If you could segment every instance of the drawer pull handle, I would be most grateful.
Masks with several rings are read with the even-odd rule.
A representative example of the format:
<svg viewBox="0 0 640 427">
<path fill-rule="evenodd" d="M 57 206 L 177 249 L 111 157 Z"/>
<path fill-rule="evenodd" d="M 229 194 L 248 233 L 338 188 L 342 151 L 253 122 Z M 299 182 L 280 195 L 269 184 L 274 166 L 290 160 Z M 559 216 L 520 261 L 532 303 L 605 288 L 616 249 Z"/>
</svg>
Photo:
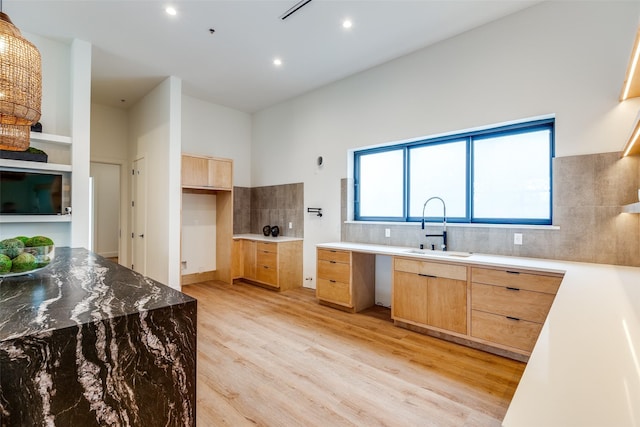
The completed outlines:
<svg viewBox="0 0 640 427">
<path fill-rule="evenodd" d="M 437 278 L 437 276 L 436 276 L 425 274 L 418 273 L 419 276 L 424 277 L 433 278 Z"/>
<path fill-rule="evenodd" d="M 334 280 L 328 280 L 332 283 L 336 283 L 336 281 Z"/>
<path fill-rule="evenodd" d="M 338 251 L 334 250 L 330 250 L 331 253 L 335 253 Z"/>
<path fill-rule="evenodd" d="M 520 273 L 521 272 L 515 271 L 506 270 L 506 273 L 509 274 L 519 275 Z"/>
<path fill-rule="evenodd" d="M 336 264 L 336 261 L 330 260 L 329 262 L 332 264 Z"/>
<path fill-rule="evenodd" d="M 520 291 L 520 288 L 512 287 L 506 287 L 507 290 L 516 291 Z"/>
<path fill-rule="evenodd" d="M 520 319 L 515 317 L 507 316 L 506 317 L 507 319 L 516 321 L 520 321 Z"/>
</svg>

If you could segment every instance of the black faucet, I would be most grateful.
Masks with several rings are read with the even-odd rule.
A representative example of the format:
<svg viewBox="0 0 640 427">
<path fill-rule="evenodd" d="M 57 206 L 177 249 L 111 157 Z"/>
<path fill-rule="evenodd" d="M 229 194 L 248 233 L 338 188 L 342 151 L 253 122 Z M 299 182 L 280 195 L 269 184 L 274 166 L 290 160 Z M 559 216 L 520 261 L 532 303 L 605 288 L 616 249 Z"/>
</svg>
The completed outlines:
<svg viewBox="0 0 640 427">
<path fill-rule="evenodd" d="M 425 237 L 442 237 L 443 241 L 442 248 L 443 252 L 447 250 L 447 242 L 446 219 L 446 207 L 445 203 L 443 199 L 439 197 L 431 197 L 423 204 L 422 223 L 421 227 L 424 231 L 425 227 L 425 209 L 427 205 L 431 200 L 436 199 L 441 201 L 443 205 L 443 229 L 442 234 L 426 234 Z M 432 247 L 433 249 L 433 244 Z"/>
</svg>

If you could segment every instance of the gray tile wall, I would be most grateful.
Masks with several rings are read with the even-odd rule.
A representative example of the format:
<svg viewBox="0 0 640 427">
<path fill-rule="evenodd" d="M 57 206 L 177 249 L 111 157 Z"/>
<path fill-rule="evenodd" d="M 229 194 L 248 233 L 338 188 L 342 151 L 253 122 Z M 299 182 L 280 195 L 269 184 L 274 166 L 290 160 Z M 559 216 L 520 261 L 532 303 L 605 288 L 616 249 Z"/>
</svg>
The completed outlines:
<svg viewBox="0 0 640 427">
<path fill-rule="evenodd" d="M 623 265 L 640 266 L 640 214 L 621 214 L 621 205 L 638 202 L 638 190 L 640 186 L 640 159 L 636 157 L 621 158 L 621 152 L 555 158 L 553 165 L 553 222 L 560 230 L 516 228 L 448 227 L 449 250 L 466 251 L 492 254 L 544 258 Z M 427 245 L 440 244 L 440 240 L 424 238 L 423 234 L 440 232 L 442 227 L 428 227 L 425 233 L 418 225 L 380 225 L 361 223 L 344 224 L 347 214 L 347 196 L 348 180 L 342 179 L 342 241 L 417 247 L 421 243 Z M 513 245 L 513 233 L 523 233 L 523 245 Z M 384 238 L 384 228 L 391 228 L 391 238 Z"/>
<path fill-rule="evenodd" d="M 303 183 L 248 188 L 244 187 L 234 187 L 234 234 L 251 233 L 262 234 L 262 228 L 266 225 L 272 226 L 277 225 L 280 229 L 280 235 L 291 237 L 304 237 L 304 187 Z M 287 227 L 291 221 L 292 229 Z"/>
<path fill-rule="evenodd" d="M 247 234 L 251 232 L 251 188 L 245 187 L 234 187 L 234 193 L 233 208 L 234 212 L 233 219 L 233 234 Z"/>
</svg>

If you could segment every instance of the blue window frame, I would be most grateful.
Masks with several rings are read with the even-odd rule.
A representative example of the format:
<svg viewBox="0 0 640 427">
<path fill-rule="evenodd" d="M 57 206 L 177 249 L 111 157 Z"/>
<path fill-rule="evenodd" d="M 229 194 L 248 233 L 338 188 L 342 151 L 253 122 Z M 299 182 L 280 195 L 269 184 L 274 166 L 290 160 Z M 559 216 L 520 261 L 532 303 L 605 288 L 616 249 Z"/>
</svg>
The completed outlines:
<svg viewBox="0 0 640 427">
<path fill-rule="evenodd" d="M 447 205 L 447 221 L 465 223 L 552 224 L 552 160 L 554 156 L 554 118 L 529 122 L 370 149 L 360 150 L 354 153 L 354 215 L 356 220 L 411 222 L 421 221 L 424 203 L 429 197 L 436 196 L 443 198 Z M 424 214 L 428 221 L 442 221 L 442 205 L 429 204 Z"/>
</svg>

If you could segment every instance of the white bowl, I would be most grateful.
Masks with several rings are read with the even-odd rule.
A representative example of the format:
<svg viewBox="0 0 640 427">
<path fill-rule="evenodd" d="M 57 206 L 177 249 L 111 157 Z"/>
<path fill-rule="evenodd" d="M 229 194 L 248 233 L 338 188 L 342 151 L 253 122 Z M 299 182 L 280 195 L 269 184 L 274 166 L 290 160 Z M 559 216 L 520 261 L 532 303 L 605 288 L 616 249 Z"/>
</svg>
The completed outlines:
<svg viewBox="0 0 640 427">
<path fill-rule="evenodd" d="M 32 255 L 36 258 L 36 263 L 34 268 L 24 271 L 12 271 L 4 273 L 0 273 L 0 278 L 24 275 L 39 271 L 47 267 L 55 259 L 55 245 L 49 246 L 25 247 L 21 253 L 28 253 Z M 4 254 L 4 250 L 0 250 L 0 254 Z"/>
</svg>

